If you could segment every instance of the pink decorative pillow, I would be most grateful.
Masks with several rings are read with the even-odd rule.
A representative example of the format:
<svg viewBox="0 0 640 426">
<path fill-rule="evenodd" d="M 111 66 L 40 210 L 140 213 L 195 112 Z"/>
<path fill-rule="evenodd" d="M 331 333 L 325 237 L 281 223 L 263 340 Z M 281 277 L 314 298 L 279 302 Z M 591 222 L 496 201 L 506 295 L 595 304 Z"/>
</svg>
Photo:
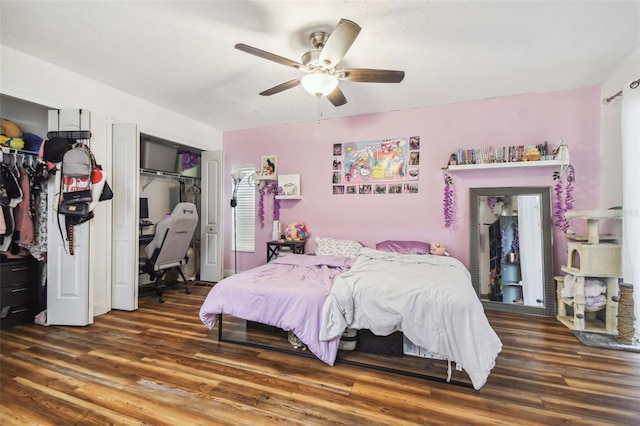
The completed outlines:
<svg viewBox="0 0 640 426">
<path fill-rule="evenodd" d="M 401 241 L 387 240 L 376 244 L 376 249 L 382 251 L 391 252 L 395 252 L 403 254 L 411 254 L 426 255 L 430 254 L 430 245 L 429 243 L 414 241 Z"/>
</svg>

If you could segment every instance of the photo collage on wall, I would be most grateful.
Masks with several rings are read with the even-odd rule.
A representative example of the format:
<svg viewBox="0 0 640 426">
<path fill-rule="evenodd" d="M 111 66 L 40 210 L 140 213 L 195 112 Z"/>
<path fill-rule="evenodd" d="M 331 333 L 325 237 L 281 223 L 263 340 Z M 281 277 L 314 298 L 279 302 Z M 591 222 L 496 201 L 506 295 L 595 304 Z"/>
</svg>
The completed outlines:
<svg viewBox="0 0 640 426">
<path fill-rule="evenodd" d="M 420 154 L 420 136 L 407 137 L 364 142 L 337 143 L 333 145 L 332 190 L 335 195 L 352 194 L 389 194 L 418 193 L 418 189 Z"/>
</svg>

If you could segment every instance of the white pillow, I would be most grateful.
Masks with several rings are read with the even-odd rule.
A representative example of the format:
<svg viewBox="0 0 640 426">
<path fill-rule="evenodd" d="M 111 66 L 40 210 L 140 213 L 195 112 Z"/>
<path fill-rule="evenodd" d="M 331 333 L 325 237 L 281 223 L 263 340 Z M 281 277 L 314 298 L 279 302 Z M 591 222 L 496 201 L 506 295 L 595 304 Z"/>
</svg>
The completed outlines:
<svg viewBox="0 0 640 426">
<path fill-rule="evenodd" d="M 364 245 L 356 241 L 316 237 L 315 240 L 316 244 L 315 255 L 330 255 L 344 257 L 356 257 Z"/>
</svg>

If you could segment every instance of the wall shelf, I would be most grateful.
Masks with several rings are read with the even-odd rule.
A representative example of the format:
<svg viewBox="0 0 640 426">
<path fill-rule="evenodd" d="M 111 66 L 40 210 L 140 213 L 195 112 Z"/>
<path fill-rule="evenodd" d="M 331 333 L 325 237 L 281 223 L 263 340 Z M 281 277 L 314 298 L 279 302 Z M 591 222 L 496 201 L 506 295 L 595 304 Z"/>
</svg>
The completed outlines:
<svg viewBox="0 0 640 426">
<path fill-rule="evenodd" d="M 476 164 L 454 165 L 450 165 L 445 169 L 451 172 L 465 171 L 487 169 L 523 168 L 524 167 L 558 167 L 564 164 L 562 160 L 540 160 L 538 161 L 526 161 L 514 162 L 496 163 Z"/>
<path fill-rule="evenodd" d="M 278 182 L 279 192 L 282 191 L 279 195 L 276 195 L 275 199 L 284 200 L 288 199 L 291 200 L 296 200 L 301 199 L 300 180 L 300 174 L 291 174 L 289 175 L 278 175 Z"/>
</svg>

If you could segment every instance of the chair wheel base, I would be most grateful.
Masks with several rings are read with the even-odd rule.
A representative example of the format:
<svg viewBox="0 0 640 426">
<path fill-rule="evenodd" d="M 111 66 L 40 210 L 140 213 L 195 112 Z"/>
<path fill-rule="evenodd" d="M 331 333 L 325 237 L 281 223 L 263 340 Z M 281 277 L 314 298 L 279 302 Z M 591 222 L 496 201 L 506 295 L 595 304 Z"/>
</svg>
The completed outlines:
<svg viewBox="0 0 640 426">
<path fill-rule="evenodd" d="M 191 289 L 187 288 L 185 291 L 186 294 L 191 294 Z"/>
</svg>

